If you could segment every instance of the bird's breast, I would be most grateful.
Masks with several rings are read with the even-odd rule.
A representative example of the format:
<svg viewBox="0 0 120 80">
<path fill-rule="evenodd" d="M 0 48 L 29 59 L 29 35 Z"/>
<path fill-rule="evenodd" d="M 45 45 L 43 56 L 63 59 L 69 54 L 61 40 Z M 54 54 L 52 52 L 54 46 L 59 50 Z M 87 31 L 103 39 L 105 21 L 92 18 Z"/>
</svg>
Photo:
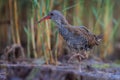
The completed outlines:
<svg viewBox="0 0 120 80">
<path fill-rule="evenodd" d="M 68 40 L 72 35 L 70 31 L 64 27 L 59 27 L 59 32 L 64 39 L 64 40 Z"/>
</svg>

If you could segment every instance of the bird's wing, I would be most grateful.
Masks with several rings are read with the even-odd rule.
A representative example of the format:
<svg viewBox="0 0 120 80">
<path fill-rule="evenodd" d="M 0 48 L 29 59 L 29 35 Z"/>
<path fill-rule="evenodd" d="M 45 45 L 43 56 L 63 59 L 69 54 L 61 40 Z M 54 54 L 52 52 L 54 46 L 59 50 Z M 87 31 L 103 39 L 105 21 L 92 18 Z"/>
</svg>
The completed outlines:
<svg viewBox="0 0 120 80">
<path fill-rule="evenodd" d="M 78 27 L 89 33 L 90 31 L 84 26 L 80 26 Z"/>
<path fill-rule="evenodd" d="M 78 26 L 80 27 L 67 27 L 69 31 L 70 31 L 76 36 L 81 36 L 81 35 L 85 38 L 87 39 L 89 46 L 91 46 L 91 47 L 97 44 L 97 41 L 95 37 L 97 37 L 92 33 L 87 29 L 87 28 L 83 26 Z"/>
</svg>

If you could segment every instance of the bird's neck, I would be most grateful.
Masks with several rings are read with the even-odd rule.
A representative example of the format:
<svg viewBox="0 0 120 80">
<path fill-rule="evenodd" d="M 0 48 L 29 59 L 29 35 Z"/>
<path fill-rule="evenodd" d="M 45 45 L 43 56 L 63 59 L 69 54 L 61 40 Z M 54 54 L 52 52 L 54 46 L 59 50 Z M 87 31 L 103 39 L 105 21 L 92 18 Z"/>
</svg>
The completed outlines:
<svg viewBox="0 0 120 80">
<path fill-rule="evenodd" d="M 61 19 L 53 22 L 57 23 L 56 24 L 58 28 L 59 32 L 64 39 L 66 40 L 71 36 L 71 32 L 67 29 L 70 27 L 71 27 L 71 26 L 65 18 L 64 17 Z"/>
<path fill-rule="evenodd" d="M 70 25 L 58 25 L 58 28 L 59 32 L 65 40 L 67 40 L 71 34 L 70 31 L 65 27 Z"/>
<path fill-rule="evenodd" d="M 54 21 L 58 27 L 64 27 L 68 25 L 69 25 L 69 24 L 65 17 L 61 18 L 63 19 L 54 20 Z"/>
</svg>

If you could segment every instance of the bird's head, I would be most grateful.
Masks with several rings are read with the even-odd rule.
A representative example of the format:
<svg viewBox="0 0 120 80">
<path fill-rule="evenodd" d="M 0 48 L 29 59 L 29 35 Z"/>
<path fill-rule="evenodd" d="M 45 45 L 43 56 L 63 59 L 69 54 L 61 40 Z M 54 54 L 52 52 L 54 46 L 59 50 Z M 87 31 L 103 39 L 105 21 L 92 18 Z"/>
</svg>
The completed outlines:
<svg viewBox="0 0 120 80">
<path fill-rule="evenodd" d="M 54 10 L 50 12 L 49 12 L 47 16 L 43 17 L 40 21 L 37 22 L 39 23 L 45 20 L 50 19 L 55 22 L 58 26 L 61 25 L 67 25 L 68 23 L 64 16 L 63 17 L 62 13 L 58 12 L 60 11 Z"/>
</svg>

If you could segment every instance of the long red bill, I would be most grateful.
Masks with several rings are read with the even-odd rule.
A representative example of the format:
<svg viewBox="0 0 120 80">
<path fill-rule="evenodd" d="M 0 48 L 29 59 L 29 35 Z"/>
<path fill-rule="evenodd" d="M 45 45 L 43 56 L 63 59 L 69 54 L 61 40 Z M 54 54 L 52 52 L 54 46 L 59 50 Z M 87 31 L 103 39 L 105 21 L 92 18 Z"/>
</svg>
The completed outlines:
<svg viewBox="0 0 120 80">
<path fill-rule="evenodd" d="M 39 23 L 47 19 L 48 19 L 52 18 L 50 16 L 47 16 L 43 17 L 40 21 L 36 22 Z"/>
</svg>

